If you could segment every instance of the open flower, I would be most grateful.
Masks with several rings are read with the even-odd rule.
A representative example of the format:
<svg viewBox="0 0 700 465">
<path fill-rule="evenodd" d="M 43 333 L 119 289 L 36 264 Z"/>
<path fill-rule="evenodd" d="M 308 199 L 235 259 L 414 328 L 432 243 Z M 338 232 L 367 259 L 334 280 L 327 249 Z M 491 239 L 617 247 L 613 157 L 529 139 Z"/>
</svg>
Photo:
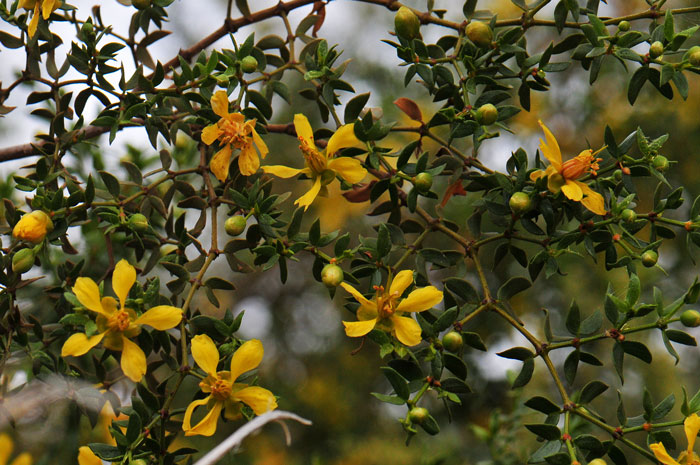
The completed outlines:
<svg viewBox="0 0 700 465">
<path fill-rule="evenodd" d="M 215 433 L 219 416 L 223 408 L 226 419 L 237 419 L 240 415 L 241 403 L 245 404 L 251 408 L 256 416 L 277 408 L 277 403 L 275 397 L 269 390 L 259 387 L 235 382 L 238 377 L 245 372 L 255 369 L 263 359 L 263 347 L 261 341 L 253 339 L 242 344 L 234 353 L 231 360 L 230 371 L 217 371 L 219 360 L 219 354 L 216 346 L 208 335 L 198 335 L 193 338 L 191 344 L 193 358 L 197 365 L 208 374 L 199 384 L 202 391 L 210 394 L 206 398 L 193 401 L 188 406 L 185 413 L 182 427 L 186 436 L 199 435 L 210 436 Z M 191 419 L 194 409 L 202 405 L 206 405 L 208 411 L 204 418 L 195 426 L 191 427 Z"/>
<path fill-rule="evenodd" d="M 11 454 L 13 450 L 14 446 L 12 439 L 6 434 L 2 433 L 0 436 L 0 465 L 7 465 Z M 32 460 L 31 455 L 26 452 L 19 455 L 11 462 L 9 462 L 9 465 L 32 465 Z"/>
<path fill-rule="evenodd" d="M 407 346 L 413 346 L 419 344 L 421 340 L 421 329 L 419 325 L 413 318 L 398 315 L 402 313 L 419 312 L 430 309 L 443 299 L 443 292 L 432 286 L 415 289 L 402 301 L 401 296 L 404 292 L 413 282 L 413 272 L 409 270 L 403 270 L 397 274 L 391 282 L 387 293 L 383 286 L 375 286 L 376 295 L 373 299 L 369 300 L 353 287 L 345 283 L 340 284 L 348 292 L 361 304 L 357 312 L 358 322 L 343 322 L 347 337 L 362 337 L 376 327 L 392 333 L 399 341 Z"/>
<path fill-rule="evenodd" d="M 82 446 L 79 448 L 78 459 L 78 465 L 102 465 L 102 460 L 97 457 L 88 446 Z"/>
<path fill-rule="evenodd" d="M 257 150 L 263 158 L 269 153 L 268 148 L 255 129 L 256 119 L 245 121 L 245 117 L 240 113 L 228 113 L 229 101 L 225 91 L 219 90 L 211 98 L 212 109 L 216 115 L 220 116 L 220 120 L 215 124 L 210 125 L 204 128 L 201 135 L 201 141 L 210 146 L 215 141 L 219 141 L 221 148 L 213 157 L 210 162 L 210 169 L 221 182 L 225 181 L 228 175 L 230 161 L 233 149 L 239 149 L 240 153 L 238 159 L 239 169 L 242 174 L 248 176 L 254 174 L 260 166 Z"/>
<path fill-rule="evenodd" d="M 100 298 L 100 292 L 96 283 L 91 278 L 79 277 L 72 289 L 79 302 L 88 309 L 98 314 L 96 323 L 100 333 L 90 336 L 84 333 L 77 333 L 68 338 L 62 348 L 61 356 L 82 356 L 102 341 L 105 348 L 121 352 L 121 367 L 125 375 L 135 382 L 139 382 L 146 371 L 146 357 L 142 349 L 130 339 L 140 333 L 142 325 L 148 325 L 157 330 L 168 330 L 178 325 L 182 318 L 182 310 L 173 306 L 163 305 L 153 307 L 139 316 L 131 309 L 124 306 L 130 289 L 136 281 L 136 269 L 122 258 L 117 264 L 113 272 L 112 285 L 119 302 L 110 296 Z"/>
<path fill-rule="evenodd" d="M 15 225 L 12 232 L 13 236 L 18 239 L 34 243 L 38 243 L 44 240 L 47 233 L 53 230 L 53 223 L 50 217 L 44 211 L 36 210 L 22 216 L 18 222 Z"/>
<path fill-rule="evenodd" d="M 576 180 L 589 172 L 595 174 L 599 168 L 598 162 L 603 159 L 595 157 L 602 149 L 595 152 L 591 150 L 584 150 L 575 158 L 562 162 L 561 152 L 558 143 L 550 131 L 542 122 L 538 122 L 545 134 L 546 142 L 540 139 L 540 150 L 550 163 L 546 170 L 538 170 L 531 173 L 530 178 L 534 181 L 543 177 L 547 177 L 548 189 L 555 194 L 561 191 L 568 199 L 582 203 L 587 209 L 599 215 L 605 215 L 604 196 L 592 190 L 586 183 Z"/>
<path fill-rule="evenodd" d="M 37 30 L 40 13 L 46 21 L 48 20 L 52 12 L 59 8 L 61 1 L 59 0 L 20 0 L 19 7 L 29 10 L 33 10 L 33 16 L 28 28 L 28 34 L 30 38 L 33 37 Z"/>
<path fill-rule="evenodd" d="M 700 418 L 697 414 L 693 414 L 685 419 L 684 423 L 684 427 L 688 445 L 687 450 L 682 452 L 676 461 L 669 456 L 662 442 L 652 444 L 649 446 L 659 462 L 665 465 L 700 465 L 700 458 L 693 450 L 694 445 L 700 428 Z"/>
<path fill-rule="evenodd" d="M 358 146 L 362 143 L 354 136 L 354 124 L 343 125 L 330 137 L 325 152 L 319 151 L 314 142 L 313 131 L 307 118 L 302 114 L 296 114 L 294 118 L 294 126 L 300 143 L 299 147 L 305 159 L 306 168 L 297 169 L 279 165 L 263 166 L 263 171 L 282 178 L 290 178 L 300 174 L 304 174 L 313 180 L 313 185 L 307 193 L 295 201 L 295 205 L 300 205 L 307 209 L 325 186 L 333 181 L 337 174 L 350 184 L 358 183 L 366 176 L 367 170 L 363 168 L 360 161 L 353 158 L 346 157 L 334 158 L 338 151 L 347 147 Z"/>
</svg>

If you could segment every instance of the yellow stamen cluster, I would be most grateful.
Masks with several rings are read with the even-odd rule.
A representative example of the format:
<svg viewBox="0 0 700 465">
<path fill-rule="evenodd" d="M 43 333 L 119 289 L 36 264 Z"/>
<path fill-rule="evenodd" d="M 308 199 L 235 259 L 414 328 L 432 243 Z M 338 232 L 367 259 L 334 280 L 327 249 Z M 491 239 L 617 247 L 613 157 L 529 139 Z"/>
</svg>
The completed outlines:
<svg viewBox="0 0 700 465">
<path fill-rule="evenodd" d="M 129 315 L 126 310 L 122 310 L 117 312 L 109 317 L 108 326 L 110 330 L 116 331 L 123 332 L 127 330 L 131 324 L 131 319 Z"/>
<path fill-rule="evenodd" d="M 315 147 L 302 137 L 297 137 L 300 143 L 299 147 L 305 159 L 307 166 L 316 174 L 322 174 L 326 169 L 326 159 Z"/>
<path fill-rule="evenodd" d="M 238 149 L 242 148 L 249 143 L 249 138 L 255 126 L 256 119 L 249 120 L 242 123 L 228 119 L 222 119 L 217 124 L 221 132 L 218 139 L 222 144 L 229 144 Z"/>
<path fill-rule="evenodd" d="M 217 379 L 211 386 L 211 395 L 217 400 L 222 401 L 227 399 L 231 396 L 232 388 L 231 383 L 223 379 Z"/>
</svg>

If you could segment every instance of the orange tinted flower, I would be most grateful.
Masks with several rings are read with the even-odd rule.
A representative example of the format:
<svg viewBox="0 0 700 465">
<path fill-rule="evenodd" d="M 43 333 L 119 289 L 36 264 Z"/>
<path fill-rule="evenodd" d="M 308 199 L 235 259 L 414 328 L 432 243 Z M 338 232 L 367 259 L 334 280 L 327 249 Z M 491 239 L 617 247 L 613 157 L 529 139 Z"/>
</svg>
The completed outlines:
<svg viewBox="0 0 700 465">
<path fill-rule="evenodd" d="M 53 224 L 50 217 L 42 211 L 38 210 L 24 215 L 15 225 L 12 233 L 15 238 L 35 243 L 42 242 L 47 233 L 53 230 Z"/>
</svg>

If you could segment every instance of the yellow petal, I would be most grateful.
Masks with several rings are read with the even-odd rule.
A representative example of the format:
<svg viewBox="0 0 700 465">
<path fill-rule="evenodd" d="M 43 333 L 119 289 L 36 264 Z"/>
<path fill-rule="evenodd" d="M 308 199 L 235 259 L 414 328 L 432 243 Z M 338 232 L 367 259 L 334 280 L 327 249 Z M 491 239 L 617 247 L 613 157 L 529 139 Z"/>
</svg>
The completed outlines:
<svg viewBox="0 0 700 465">
<path fill-rule="evenodd" d="M 152 308 L 140 315 L 134 322 L 134 324 L 141 325 L 148 325 L 157 330 L 168 330 L 178 325 L 182 318 L 183 311 L 179 308 L 165 305 L 161 305 Z"/>
<path fill-rule="evenodd" d="M 694 446 L 698 433 L 700 430 L 700 418 L 697 414 L 693 414 L 685 419 L 684 423 L 684 427 L 685 433 L 687 437 L 688 447 L 688 454 L 692 456 Z"/>
<path fill-rule="evenodd" d="M 376 303 L 373 302 L 364 297 L 361 293 L 352 286 L 346 283 L 342 282 L 341 287 L 353 296 L 363 306 L 376 308 Z"/>
<path fill-rule="evenodd" d="M 122 337 L 123 346 L 121 358 L 121 368 L 125 375 L 134 382 L 139 382 L 145 373 L 147 368 L 146 363 L 146 357 L 142 349 L 138 345 L 127 338 Z"/>
<path fill-rule="evenodd" d="M 226 118 L 229 114 L 228 108 L 229 104 L 227 93 L 223 90 L 219 90 L 212 96 L 211 101 L 212 109 L 214 113 L 223 118 Z"/>
<path fill-rule="evenodd" d="M 669 456 L 662 442 L 658 443 L 652 444 L 649 446 L 652 451 L 659 462 L 665 465 L 680 465 L 678 462 Z"/>
<path fill-rule="evenodd" d="M 205 397 L 207 398 L 192 401 L 187 407 L 183 418 L 183 422 L 182 426 L 183 430 L 186 433 L 192 429 L 191 424 L 191 417 L 195 408 L 199 406 L 206 405 L 211 398 L 211 396 Z"/>
<path fill-rule="evenodd" d="M 280 165 L 269 165 L 262 167 L 263 172 L 277 176 L 281 178 L 290 178 L 309 170 L 307 170 L 292 168 Z"/>
<path fill-rule="evenodd" d="M 268 153 L 269 153 L 269 149 L 264 141 L 260 136 L 254 128 L 252 131 L 253 140 L 262 158 L 265 158 Z"/>
<path fill-rule="evenodd" d="M 216 177 L 220 182 L 224 182 L 228 176 L 229 170 L 230 161 L 232 153 L 231 145 L 225 145 L 222 149 L 217 152 L 212 158 L 210 162 L 210 168 Z"/>
<path fill-rule="evenodd" d="M 345 328 L 345 332 L 347 336 L 352 337 L 360 337 L 365 335 L 369 333 L 376 325 L 377 319 L 373 319 L 371 320 L 360 321 L 354 322 L 348 322 L 344 321 L 342 322 Z"/>
<path fill-rule="evenodd" d="M 14 446 L 12 439 L 5 433 L 0 433 L 0 465 L 6 465 L 9 458 L 13 450 Z"/>
<path fill-rule="evenodd" d="M 407 346 L 415 346 L 421 342 L 421 329 L 418 323 L 413 319 L 409 317 L 404 317 L 393 315 L 391 319 L 396 337 L 401 343 Z"/>
<path fill-rule="evenodd" d="M 313 131 L 308 120 L 305 115 L 301 114 L 295 114 L 294 119 L 294 126 L 298 137 L 302 139 L 307 143 L 312 146 L 314 146 L 314 142 Z"/>
<path fill-rule="evenodd" d="M 80 356 L 84 354 L 101 342 L 106 333 L 106 331 L 99 334 L 89 337 L 84 333 L 76 333 L 69 337 L 65 342 L 61 350 L 61 357 L 72 356 Z"/>
<path fill-rule="evenodd" d="M 36 3 L 36 0 L 20 0 L 19 5 L 18 3 L 18 8 L 22 8 L 30 10 L 34 8 Z M 0 465 L 5 465 L 4 463 L 0 462 Z"/>
<path fill-rule="evenodd" d="M 305 212 L 313 202 L 317 196 L 321 189 L 321 176 L 315 177 L 314 183 L 309 191 L 301 197 L 294 202 L 295 205 L 304 206 Z"/>
<path fill-rule="evenodd" d="M 242 148 L 238 158 L 239 169 L 241 173 L 246 176 L 249 176 L 253 174 L 258 170 L 260 163 L 257 152 L 253 146 L 250 142 Z"/>
<path fill-rule="evenodd" d="M 340 127 L 331 137 L 328 142 L 326 150 L 327 158 L 332 158 L 335 154 L 337 152 L 343 148 L 350 147 L 359 146 L 362 144 L 357 138 L 354 133 L 354 123 L 352 124 L 347 124 Z"/>
<path fill-rule="evenodd" d="M 206 127 L 202 130 L 201 136 L 201 140 L 205 145 L 210 145 L 219 138 L 218 137 L 223 133 L 216 124 L 213 124 Z"/>
<path fill-rule="evenodd" d="M 257 416 L 277 408 L 277 403 L 274 395 L 269 390 L 255 386 L 251 386 L 242 389 L 234 394 L 233 397 L 249 406 Z"/>
<path fill-rule="evenodd" d="M 377 306 L 375 302 L 370 301 L 368 305 L 362 305 L 357 309 L 357 313 L 356 315 L 358 320 L 362 321 L 369 320 L 373 320 L 377 319 L 378 315 Z"/>
<path fill-rule="evenodd" d="M 116 295 L 120 301 L 121 308 L 125 308 L 125 304 L 129 291 L 135 282 L 136 280 L 136 271 L 134 267 L 128 263 L 125 259 L 121 259 L 116 265 L 112 277 L 112 286 Z"/>
<path fill-rule="evenodd" d="M 242 373 L 255 369 L 261 362 L 263 357 L 264 351 L 262 343 L 258 339 L 253 339 L 244 343 L 235 351 L 231 360 L 230 373 L 231 381 L 235 381 Z"/>
<path fill-rule="evenodd" d="M 35 34 L 38 26 L 39 18 L 39 4 L 37 3 L 35 7 L 33 16 L 30 23 L 28 27 L 28 34 L 31 39 Z"/>
<path fill-rule="evenodd" d="M 185 431 L 185 436 L 199 435 L 210 436 L 214 434 L 216 430 L 218 420 L 223 404 L 222 402 L 216 402 L 200 422 L 192 428 Z M 190 406 L 196 402 L 195 400 Z M 185 425 L 183 424 L 183 430 Z"/>
<path fill-rule="evenodd" d="M 410 293 L 407 297 L 400 302 L 396 309 L 399 312 L 420 312 L 431 308 L 443 300 L 443 292 L 432 286 L 428 286 L 422 288 L 416 289 Z"/>
<path fill-rule="evenodd" d="M 109 316 L 109 312 L 104 309 L 101 303 L 99 288 L 95 282 L 92 279 L 83 277 L 78 277 L 75 284 L 72 288 L 72 291 L 76 296 L 79 302 L 88 309 L 103 315 Z"/>
<path fill-rule="evenodd" d="M 94 454 L 90 448 L 86 446 L 79 447 L 78 459 L 79 465 L 102 465 L 102 461 Z"/>
<path fill-rule="evenodd" d="M 362 166 L 360 161 L 353 158 L 345 157 L 341 157 L 330 160 L 327 165 L 328 168 L 334 171 L 342 177 L 346 181 L 351 184 L 356 184 L 363 180 L 367 174 L 367 170 Z"/>
<path fill-rule="evenodd" d="M 389 291 L 389 295 L 394 295 L 401 296 L 406 289 L 414 282 L 413 273 L 411 270 L 401 270 L 393 279 L 390 286 Z"/>
<path fill-rule="evenodd" d="M 530 180 L 535 181 L 545 176 L 545 171 L 543 170 L 537 170 L 530 173 Z"/>
<path fill-rule="evenodd" d="M 191 349 L 194 360 L 201 369 L 211 376 L 216 376 L 218 363 L 219 363 L 219 353 L 214 343 L 209 336 L 203 334 L 193 337 L 191 344 Z"/>
<path fill-rule="evenodd" d="M 562 163 L 561 151 L 555 138 L 549 129 L 541 121 L 537 121 L 545 134 L 546 142 L 540 139 L 540 149 L 543 155 L 558 171 Z"/>
<path fill-rule="evenodd" d="M 10 464 L 11 465 L 31 465 L 32 463 L 32 458 L 30 454 L 26 452 L 22 453 L 13 460 Z"/>
<path fill-rule="evenodd" d="M 58 0 L 43 0 L 42 6 L 42 10 L 43 18 L 46 20 L 48 20 L 51 14 L 54 10 L 58 8 Z"/>
<path fill-rule="evenodd" d="M 562 193 L 569 199 L 575 201 L 580 201 L 583 197 L 583 193 L 581 189 L 577 183 L 570 180 L 567 180 L 565 184 L 561 188 Z"/>
<path fill-rule="evenodd" d="M 575 181 L 582 191 L 585 196 L 581 201 L 582 205 L 592 212 L 602 216 L 606 214 L 605 206 L 605 202 L 603 196 L 597 192 L 593 190 L 587 185 L 584 183 L 579 181 Z"/>
</svg>

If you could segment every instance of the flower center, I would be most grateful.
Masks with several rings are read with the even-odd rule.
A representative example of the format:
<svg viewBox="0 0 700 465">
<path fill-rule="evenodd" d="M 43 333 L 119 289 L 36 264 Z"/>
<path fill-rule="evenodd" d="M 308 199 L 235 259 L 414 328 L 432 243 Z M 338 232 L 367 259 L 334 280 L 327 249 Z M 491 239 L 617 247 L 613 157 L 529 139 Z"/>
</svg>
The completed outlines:
<svg viewBox="0 0 700 465">
<path fill-rule="evenodd" d="M 220 142 L 224 144 L 229 144 L 239 149 L 247 145 L 249 136 L 255 123 L 255 120 L 248 121 L 242 124 L 227 118 L 223 118 L 218 122 L 218 126 L 222 133 L 219 137 Z"/>
<path fill-rule="evenodd" d="M 320 175 L 326 168 L 326 159 L 317 149 L 302 138 L 298 137 L 300 143 L 299 147 L 303 154 L 308 168 L 312 170 L 315 174 Z"/>
<path fill-rule="evenodd" d="M 598 162 L 603 160 L 600 158 L 596 158 L 591 150 L 583 152 L 574 158 L 563 163 L 560 173 L 565 179 L 575 180 L 588 173 L 597 174 L 597 170 L 600 168 Z"/>
<path fill-rule="evenodd" d="M 227 399 L 231 396 L 232 388 L 231 383 L 223 379 L 217 379 L 211 386 L 211 395 L 217 400 L 222 401 Z"/>
<path fill-rule="evenodd" d="M 391 317 L 395 312 L 395 306 L 398 295 L 395 293 L 391 295 L 384 292 L 385 290 L 383 286 L 374 286 L 374 288 L 377 293 L 377 300 L 376 298 L 378 315 L 380 319 L 387 319 Z"/>
<path fill-rule="evenodd" d="M 127 330 L 131 324 L 131 320 L 128 313 L 124 310 L 119 310 L 109 317 L 108 324 L 108 328 L 114 331 L 122 332 Z"/>
</svg>

